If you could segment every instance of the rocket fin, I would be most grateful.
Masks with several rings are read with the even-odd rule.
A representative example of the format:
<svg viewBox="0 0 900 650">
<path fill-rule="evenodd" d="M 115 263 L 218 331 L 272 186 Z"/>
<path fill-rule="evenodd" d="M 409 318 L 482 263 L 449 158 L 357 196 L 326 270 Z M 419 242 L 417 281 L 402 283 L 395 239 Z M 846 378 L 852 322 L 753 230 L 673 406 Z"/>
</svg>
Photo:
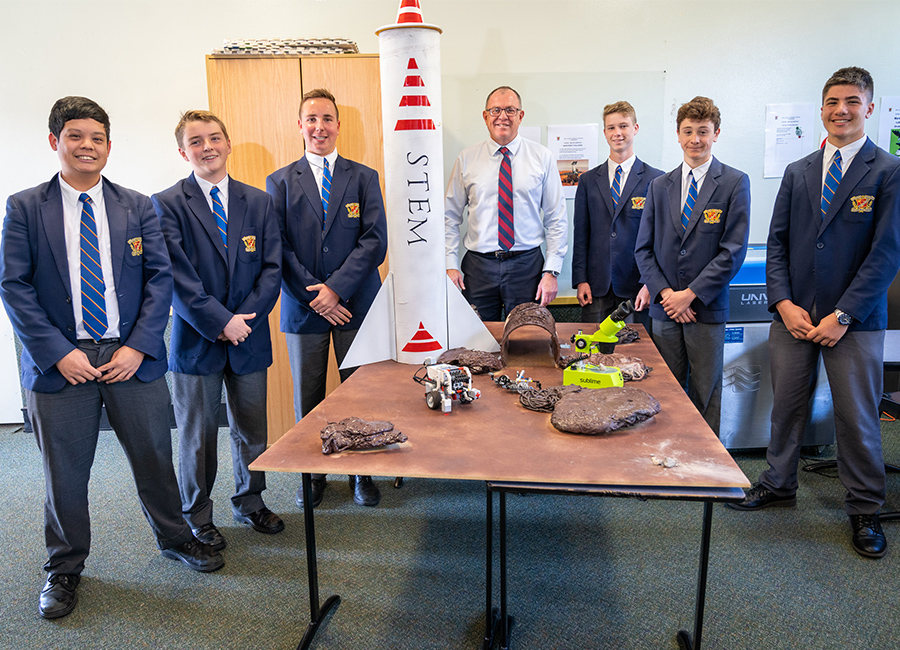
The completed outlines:
<svg viewBox="0 0 900 650">
<path fill-rule="evenodd" d="M 340 367 L 342 369 L 397 358 L 394 305 L 393 274 L 388 273 L 358 332 Z"/>
<path fill-rule="evenodd" d="M 463 295 L 447 275 L 447 294 L 448 348 L 463 347 L 473 350 L 480 350 L 490 352 L 500 352 L 499 344 L 465 299 Z"/>
</svg>

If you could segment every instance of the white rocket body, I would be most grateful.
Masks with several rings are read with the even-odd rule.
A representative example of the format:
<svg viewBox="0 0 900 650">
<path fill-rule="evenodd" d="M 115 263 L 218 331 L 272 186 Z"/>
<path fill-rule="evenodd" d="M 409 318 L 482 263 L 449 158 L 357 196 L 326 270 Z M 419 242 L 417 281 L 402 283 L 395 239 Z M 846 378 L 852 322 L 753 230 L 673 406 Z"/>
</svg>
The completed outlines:
<svg viewBox="0 0 900 650">
<path fill-rule="evenodd" d="M 343 363 L 342 368 L 389 359 L 403 363 L 420 364 L 428 357 L 438 357 L 443 350 L 456 347 L 499 352 L 497 342 L 446 275 L 445 252 L 443 150 L 442 134 L 440 56 L 440 28 L 420 22 L 403 24 L 398 16 L 398 23 L 378 29 L 381 79 L 389 272 Z M 409 0 L 401 4 L 401 13 Z"/>
</svg>

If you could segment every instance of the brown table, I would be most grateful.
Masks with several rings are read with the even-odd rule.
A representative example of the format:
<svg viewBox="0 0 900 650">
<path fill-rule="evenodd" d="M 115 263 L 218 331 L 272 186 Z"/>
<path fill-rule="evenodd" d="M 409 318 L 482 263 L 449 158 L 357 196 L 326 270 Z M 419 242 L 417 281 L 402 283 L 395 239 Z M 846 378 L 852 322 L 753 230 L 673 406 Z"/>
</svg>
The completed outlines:
<svg viewBox="0 0 900 650">
<path fill-rule="evenodd" d="M 310 502 L 310 475 L 316 473 L 476 480 L 488 483 L 488 509 L 493 491 L 501 492 L 501 524 L 505 519 L 505 492 L 531 491 L 705 501 L 701 564 L 693 647 L 687 632 L 678 632 L 681 643 L 699 650 L 712 502 L 739 500 L 750 484 L 671 375 L 648 336 L 638 324 L 642 340 L 618 347 L 617 351 L 640 358 L 655 370 L 643 381 L 632 384 L 657 397 L 663 411 L 648 422 L 604 436 L 580 436 L 560 432 L 550 424 L 550 415 L 529 411 L 520 406 L 516 395 L 493 384 L 487 375 L 476 375 L 473 384 L 483 392 L 481 398 L 466 406 L 455 402 L 449 415 L 426 408 L 423 388 L 412 380 L 416 367 L 388 361 L 364 366 L 255 461 L 250 469 L 302 473 L 305 504 Z M 410 441 L 383 449 L 322 455 L 319 432 L 326 424 L 349 416 L 391 421 Z M 520 368 L 545 387 L 562 384 L 562 372 L 555 367 L 550 351 L 550 335 L 535 326 L 516 329 L 509 343 L 509 364 L 503 372 L 513 376 Z M 327 611 L 340 600 L 333 595 L 319 608 L 313 509 L 305 508 L 311 620 L 299 648 L 307 648 Z M 501 646 L 506 647 L 505 580 L 501 580 Z M 566 343 L 579 325 L 558 323 L 559 342 Z M 668 470 L 653 464 L 651 456 L 674 458 L 679 465 Z M 505 533 L 501 527 L 501 576 L 505 575 Z M 494 642 L 491 621 L 486 621 L 485 647 Z M 488 323 L 493 334 L 499 339 L 503 323 Z M 491 596 L 488 578 L 486 618 L 490 618 Z M 573 345 L 562 354 L 575 354 Z M 487 570 L 490 576 L 491 566 L 489 548 Z"/>
</svg>

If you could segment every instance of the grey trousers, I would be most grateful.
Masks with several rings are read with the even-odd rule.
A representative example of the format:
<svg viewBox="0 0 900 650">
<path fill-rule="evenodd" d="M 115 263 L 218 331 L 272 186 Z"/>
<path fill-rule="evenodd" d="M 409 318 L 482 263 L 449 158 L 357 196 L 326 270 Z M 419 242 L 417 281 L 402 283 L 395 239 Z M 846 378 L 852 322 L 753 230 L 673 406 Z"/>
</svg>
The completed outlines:
<svg viewBox="0 0 900 650">
<path fill-rule="evenodd" d="M 678 382 L 686 391 L 691 401 L 717 436 L 719 435 L 723 373 L 724 339 L 725 323 L 692 323 L 682 324 L 674 321 L 653 319 L 651 336 L 661 355 Z"/>
<path fill-rule="evenodd" d="M 34 432 L 42 457 L 45 480 L 45 539 L 49 558 L 43 568 L 49 573 L 80 574 L 90 551 L 91 536 L 88 501 L 88 484 L 99 435 L 101 408 L 105 404 L 108 417 L 132 470 L 140 504 L 160 549 L 178 546 L 193 538 L 180 513 L 178 490 L 172 459 L 171 433 L 168 421 L 169 392 L 164 377 L 145 384 L 133 376 L 129 381 L 111 384 L 92 381 L 76 385 L 67 385 L 57 393 L 40 393 L 26 390 L 26 403 Z M 120 344 L 116 341 L 98 343 L 87 341 L 78 344 L 95 368 L 109 361 Z"/>
<path fill-rule="evenodd" d="M 230 502 L 233 514 L 246 515 L 265 507 L 261 494 L 266 489 L 265 472 L 250 471 L 248 465 L 265 451 L 267 442 L 267 417 L 266 406 L 267 370 L 239 375 L 228 369 L 208 375 L 172 374 L 173 400 L 176 420 L 179 432 L 179 482 L 183 517 L 193 529 L 213 521 L 213 503 L 210 497 L 215 482 L 218 464 L 217 453 L 218 425 L 222 388 L 224 382 L 235 490 Z"/>
<path fill-rule="evenodd" d="M 883 331 L 847 332 L 833 348 L 795 339 L 781 322 L 775 321 L 771 326 L 769 340 L 774 398 L 771 420 L 771 438 L 767 451 L 768 469 L 761 474 L 760 481 L 763 486 L 781 497 L 793 494 L 798 490 L 798 462 L 815 386 L 819 355 L 822 355 L 831 390 L 834 409 L 838 476 L 846 490 L 845 509 L 848 515 L 871 514 L 878 512 L 885 500 L 885 471 L 882 453 L 880 418 L 880 402 L 883 391 Z"/>
</svg>

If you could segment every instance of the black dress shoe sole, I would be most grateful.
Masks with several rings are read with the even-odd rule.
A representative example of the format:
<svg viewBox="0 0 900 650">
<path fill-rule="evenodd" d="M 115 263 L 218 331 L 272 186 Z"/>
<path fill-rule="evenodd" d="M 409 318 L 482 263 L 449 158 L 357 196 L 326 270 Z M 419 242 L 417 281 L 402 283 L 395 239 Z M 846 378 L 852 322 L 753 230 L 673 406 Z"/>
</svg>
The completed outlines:
<svg viewBox="0 0 900 650">
<path fill-rule="evenodd" d="M 74 593 L 72 602 L 65 608 L 52 611 L 46 611 L 42 608 L 39 607 L 39 615 L 43 618 L 49 620 L 61 618 L 71 613 L 75 608 L 77 604 L 77 593 Z"/>
<path fill-rule="evenodd" d="M 272 527 L 260 526 L 254 523 L 249 517 L 245 516 L 234 515 L 233 517 L 236 522 L 246 524 L 252 527 L 255 531 L 266 534 L 275 534 L 284 530 L 284 524 L 282 520 L 277 525 Z"/>
<path fill-rule="evenodd" d="M 224 566 L 224 558 L 220 557 L 208 564 L 198 564 L 186 558 L 180 554 L 170 549 L 161 549 L 161 555 L 167 559 L 178 560 L 185 564 L 189 568 L 198 572 L 207 573 L 216 571 Z"/>
</svg>

